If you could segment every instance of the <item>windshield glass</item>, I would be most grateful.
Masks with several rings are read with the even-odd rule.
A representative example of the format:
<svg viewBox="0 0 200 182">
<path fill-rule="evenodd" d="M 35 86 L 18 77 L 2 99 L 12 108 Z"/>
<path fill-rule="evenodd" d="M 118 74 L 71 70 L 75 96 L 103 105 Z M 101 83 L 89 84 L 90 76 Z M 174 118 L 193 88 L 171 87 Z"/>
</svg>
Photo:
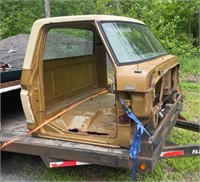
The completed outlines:
<svg viewBox="0 0 200 182">
<path fill-rule="evenodd" d="M 107 38 L 110 44 L 119 63 L 130 63 L 147 59 L 165 54 L 167 53 L 155 37 L 145 25 L 137 24 L 129 22 L 102 22 L 101 24 Z"/>
</svg>

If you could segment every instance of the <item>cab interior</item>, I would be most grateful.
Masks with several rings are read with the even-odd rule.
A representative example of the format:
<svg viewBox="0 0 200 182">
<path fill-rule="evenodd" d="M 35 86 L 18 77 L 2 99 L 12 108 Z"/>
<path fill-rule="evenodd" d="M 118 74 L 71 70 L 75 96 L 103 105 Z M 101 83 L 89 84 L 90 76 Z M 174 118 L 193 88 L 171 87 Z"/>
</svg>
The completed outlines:
<svg viewBox="0 0 200 182">
<path fill-rule="evenodd" d="M 49 118 L 86 98 L 90 98 L 91 96 L 109 88 L 114 78 L 114 69 L 106 53 L 106 50 L 93 24 L 91 23 L 85 23 L 81 26 L 79 22 L 79 25 L 73 24 L 74 25 L 63 26 L 56 28 L 54 27 L 49 29 L 46 39 L 43 64 L 43 77 L 44 87 L 45 109 L 46 118 Z M 114 137 L 116 136 L 116 116 L 115 95 L 110 92 L 107 93 L 88 100 L 67 112 L 44 127 L 45 131 L 62 134 L 67 133 L 72 133 L 88 135 L 94 135 Z"/>
</svg>

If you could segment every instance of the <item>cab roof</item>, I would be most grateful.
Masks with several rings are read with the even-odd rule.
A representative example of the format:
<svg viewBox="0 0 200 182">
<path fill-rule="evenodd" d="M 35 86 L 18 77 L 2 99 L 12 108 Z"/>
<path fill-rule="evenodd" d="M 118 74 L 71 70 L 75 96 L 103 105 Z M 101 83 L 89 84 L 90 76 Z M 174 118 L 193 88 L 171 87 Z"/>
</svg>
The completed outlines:
<svg viewBox="0 0 200 182">
<path fill-rule="evenodd" d="M 126 17 L 119 16 L 107 15 L 78 15 L 74 16 L 64 16 L 56 17 L 46 18 L 40 19 L 35 22 L 35 24 L 42 25 L 48 24 L 51 23 L 60 23 L 69 22 L 86 21 L 125 21 L 137 23 L 141 24 L 145 24 L 143 22 L 138 20 Z"/>
<path fill-rule="evenodd" d="M 24 62 L 23 67 L 25 69 L 31 69 L 31 61 L 32 61 L 35 49 L 37 46 L 37 40 L 38 36 L 40 33 L 41 28 L 46 25 L 52 24 L 56 24 L 72 22 L 81 22 L 91 21 L 95 22 L 102 21 L 118 21 L 131 22 L 141 24 L 145 25 L 144 24 L 144 23 L 138 20 L 130 18 L 118 16 L 106 15 L 79 15 L 77 16 L 67 16 L 55 17 L 40 19 L 36 21 L 35 22 L 32 27 L 31 33 L 30 35 Z"/>
</svg>

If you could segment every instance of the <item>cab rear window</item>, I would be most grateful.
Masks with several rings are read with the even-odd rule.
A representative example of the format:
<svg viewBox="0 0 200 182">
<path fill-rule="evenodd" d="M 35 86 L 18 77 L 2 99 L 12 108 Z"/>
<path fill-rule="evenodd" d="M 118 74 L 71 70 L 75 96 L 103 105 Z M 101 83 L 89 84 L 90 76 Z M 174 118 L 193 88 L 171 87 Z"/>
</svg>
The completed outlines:
<svg viewBox="0 0 200 182">
<path fill-rule="evenodd" d="M 64 58 L 75 57 L 91 55 L 93 54 L 93 44 L 94 36 L 92 31 L 91 30 L 72 28 L 53 28 L 48 31 L 45 47 L 44 56 L 44 60 L 48 60 L 55 59 Z"/>
</svg>

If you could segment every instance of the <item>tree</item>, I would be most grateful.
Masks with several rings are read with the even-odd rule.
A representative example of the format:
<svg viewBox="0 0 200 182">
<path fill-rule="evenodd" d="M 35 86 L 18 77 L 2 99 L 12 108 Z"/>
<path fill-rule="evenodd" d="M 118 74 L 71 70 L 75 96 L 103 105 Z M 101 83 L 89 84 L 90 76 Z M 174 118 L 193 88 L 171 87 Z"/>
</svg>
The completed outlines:
<svg viewBox="0 0 200 182">
<path fill-rule="evenodd" d="M 168 52 L 174 54 L 179 55 L 183 54 L 189 56 L 192 54 L 197 54 L 197 48 L 194 46 L 196 43 L 198 35 L 197 31 L 198 29 L 198 24 L 196 23 L 198 18 L 198 0 L 178 1 L 180 0 L 167 0 L 163 1 L 159 0 L 146 0 L 140 1 L 129 0 L 125 1 L 121 1 L 121 15 L 122 15 L 139 19 L 146 23 L 148 26 L 160 41 Z"/>
<path fill-rule="evenodd" d="M 0 14 L 1 21 L 0 22 L 0 35 L 1 39 L 2 39 L 18 34 L 26 33 L 26 34 L 30 33 L 31 28 L 34 21 L 40 18 L 44 18 L 44 6 L 42 0 L 31 0 L 27 1 L 23 0 L 2 0 L 4 1 L 0 1 L 0 5 L 1 9 Z"/>
<path fill-rule="evenodd" d="M 50 0 L 44 0 L 45 12 L 46 18 L 50 17 Z"/>
<path fill-rule="evenodd" d="M 198 37 L 198 45 L 200 49 L 200 1 L 198 7 L 199 7 L 198 10 L 198 28 L 199 32 Z M 200 56 L 200 50 L 199 52 L 199 58 Z"/>
<path fill-rule="evenodd" d="M 120 15 L 120 0 L 116 0 L 116 9 L 117 15 Z"/>
<path fill-rule="evenodd" d="M 144 1 L 129 0 L 60 0 L 0 0 L 1 5 L 0 18 L 1 16 L 0 27 L 0 36 L 3 38 L 21 33 L 29 33 L 32 25 L 34 21 L 40 18 L 52 16 L 85 15 L 83 14 L 97 14 L 120 15 L 135 18 L 144 21 L 168 51 L 170 53 L 179 55 L 183 54 L 188 56 L 197 52 L 198 41 L 199 33 L 198 7 L 200 6 L 198 0 L 189 0 L 185 1 L 175 0 L 142 0 Z M 51 4 L 51 13 L 50 10 L 50 2 Z"/>
</svg>

